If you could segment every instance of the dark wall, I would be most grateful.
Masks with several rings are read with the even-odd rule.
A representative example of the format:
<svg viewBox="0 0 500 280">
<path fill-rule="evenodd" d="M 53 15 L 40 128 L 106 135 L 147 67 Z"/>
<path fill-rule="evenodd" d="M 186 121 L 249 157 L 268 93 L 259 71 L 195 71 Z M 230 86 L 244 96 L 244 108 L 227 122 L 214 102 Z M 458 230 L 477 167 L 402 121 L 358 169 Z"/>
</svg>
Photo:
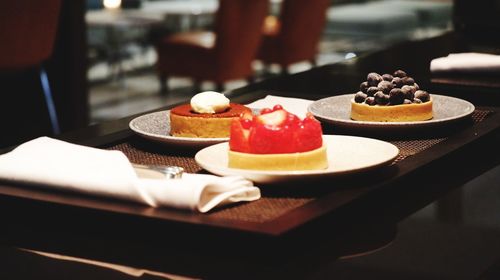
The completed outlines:
<svg viewBox="0 0 500 280">
<path fill-rule="evenodd" d="M 480 0 L 476 1 L 468 0 L 454 0 L 454 25 L 456 30 L 464 34 L 472 39 L 494 42 L 500 42 L 500 22 L 500 0 Z"/>
</svg>

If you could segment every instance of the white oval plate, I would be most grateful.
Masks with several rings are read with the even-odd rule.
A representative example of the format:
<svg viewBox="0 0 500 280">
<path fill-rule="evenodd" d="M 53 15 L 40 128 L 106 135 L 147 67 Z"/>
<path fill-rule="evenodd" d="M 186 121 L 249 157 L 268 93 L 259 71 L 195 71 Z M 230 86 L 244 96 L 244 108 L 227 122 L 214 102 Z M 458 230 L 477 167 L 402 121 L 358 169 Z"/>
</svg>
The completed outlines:
<svg viewBox="0 0 500 280">
<path fill-rule="evenodd" d="M 361 137 L 337 135 L 324 135 L 323 138 L 324 143 L 327 147 L 327 152 L 329 168 L 321 170 L 293 171 L 273 171 L 236 169 L 228 167 L 228 152 L 229 148 L 228 143 L 221 143 L 207 147 L 199 151 L 195 156 L 196 162 L 203 168 L 208 171 L 217 175 L 240 175 L 257 183 L 275 183 L 291 181 L 297 179 L 342 175 L 351 173 L 364 171 L 389 164 L 399 155 L 399 149 L 394 145 L 384 141 L 369 138 Z"/>
<path fill-rule="evenodd" d="M 229 140 L 229 138 L 202 138 L 182 137 L 178 137 L 170 135 L 170 121 L 169 114 L 170 110 L 165 110 L 140 116 L 130 121 L 129 126 L 134 132 L 143 137 L 147 138 L 156 142 L 172 144 L 188 147 L 204 147 L 218 143 L 224 142 Z"/>
<path fill-rule="evenodd" d="M 460 120 L 469 116 L 473 113 L 475 109 L 474 105 L 467 101 L 457 98 L 442 95 L 432 94 L 433 102 L 433 118 L 426 121 L 402 122 L 383 122 L 361 121 L 355 121 L 350 118 L 351 102 L 354 94 L 346 94 L 344 95 L 334 96 L 321 99 L 314 102 L 308 107 L 308 111 L 312 113 L 317 118 L 322 121 L 344 127 L 357 128 L 397 129 L 420 128 L 433 127 Z"/>
</svg>

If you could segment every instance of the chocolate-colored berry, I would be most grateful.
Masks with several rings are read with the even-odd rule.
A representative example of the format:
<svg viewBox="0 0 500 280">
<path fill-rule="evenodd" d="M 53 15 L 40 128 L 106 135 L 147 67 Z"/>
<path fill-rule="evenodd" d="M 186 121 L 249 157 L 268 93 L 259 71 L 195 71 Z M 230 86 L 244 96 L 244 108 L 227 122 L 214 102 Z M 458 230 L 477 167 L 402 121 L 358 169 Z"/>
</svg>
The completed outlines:
<svg viewBox="0 0 500 280">
<path fill-rule="evenodd" d="M 364 93 L 366 93 L 368 88 L 368 84 L 366 81 L 360 84 L 360 91 Z"/>
<path fill-rule="evenodd" d="M 374 96 L 375 93 L 381 90 L 377 87 L 370 87 L 366 90 L 368 91 L 366 92 L 368 96 Z"/>
<path fill-rule="evenodd" d="M 402 90 L 397 88 L 395 88 L 390 91 L 389 99 L 389 103 L 390 101 L 391 105 L 395 105 L 402 104 L 405 98 L 405 96 Z"/>
<path fill-rule="evenodd" d="M 407 76 L 406 72 L 405 72 L 402 70 L 396 70 L 393 74 L 394 77 L 397 77 L 402 78 Z"/>
<path fill-rule="evenodd" d="M 361 92 L 356 93 L 354 99 L 356 103 L 363 103 L 367 97 L 368 96 L 364 93 L 360 91 Z"/>
<path fill-rule="evenodd" d="M 391 82 L 393 78 L 394 77 L 390 74 L 383 74 L 382 77 L 383 80 Z"/>
<path fill-rule="evenodd" d="M 402 78 L 404 86 L 405 85 L 410 85 L 410 86 L 414 85 L 415 82 L 413 78 L 409 77 L 406 77 Z"/>
<path fill-rule="evenodd" d="M 421 101 L 425 103 L 426 102 L 430 100 L 430 96 L 428 92 L 421 90 L 419 90 L 415 92 L 415 98 L 420 100 Z"/>
<path fill-rule="evenodd" d="M 413 103 L 418 104 L 430 101 L 430 95 L 425 91 L 420 89 L 419 85 L 415 82 L 414 78 L 410 77 L 404 70 L 396 70 L 392 75 L 387 73 L 381 75 L 375 72 L 372 72 L 367 75 L 367 80 L 360 84 L 360 91 L 355 94 L 354 100 L 358 103 L 365 103 L 371 106 L 376 105 L 388 105 L 411 104 Z"/>
<path fill-rule="evenodd" d="M 378 73 L 372 72 L 367 75 L 367 82 L 369 86 L 377 86 L 382 80 L 382 78 Z"/>
<path fill-rule="evenodd" d="M 367 97 L 365 101 L 365 103 L 371 106 L 375 105 L 377 104 L 374 97 Z"/>
<path fill-rule="evenodd" d="M 402 87 L 401 90 L 403 92 L 405 99 L 413 100 L 414 96 L 414 92 L 416 91 L 415 87 L 406 85 Z"/>
<path fill-rule="evenodd" d="M 396 88 L 401 88 L 404 84 L 403 85 L 403 81 L 402 79 L 398 77 L 394 77 L 392 81 L 393 86 Z"/>
<path fill-rule="evenodd" d="M 389 96 L 385 94 L 382 91 L 378 91 L 374 96 L 376 103 L 380 105 L 387 105 L 389 102 Z"/>
<path fill-rule="evenodd" d="M 385 93 L 383 94 L 389 94 L 390 90 L 394 88 L 394 87 L 391 82 L 387 81 L 384 80 L 379 83 L 377 87 L 382 91 Z"/>
</svg>

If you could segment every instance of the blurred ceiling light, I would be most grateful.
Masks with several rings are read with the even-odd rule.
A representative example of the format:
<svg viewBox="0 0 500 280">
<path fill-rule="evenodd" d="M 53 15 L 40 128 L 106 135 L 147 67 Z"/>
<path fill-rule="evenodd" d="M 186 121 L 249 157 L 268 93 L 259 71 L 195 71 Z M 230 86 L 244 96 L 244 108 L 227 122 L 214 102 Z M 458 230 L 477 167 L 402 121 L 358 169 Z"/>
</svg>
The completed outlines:
<svg viewBox="0 0 500 280">
<path fill-rule="evenodd" d="M 115 9 L 120 7 L 122 1 L 120 0 L 103 0 L 103 4 L 105 8 L 111 9 Z"/>
<path fill-rule="evenodd" d="M 346 60 L 349 59 L 353 58 L 357 56 L 355 53 L 351 52 L 350 52 L 346 54 L 345 57 Z"/>
</svg>

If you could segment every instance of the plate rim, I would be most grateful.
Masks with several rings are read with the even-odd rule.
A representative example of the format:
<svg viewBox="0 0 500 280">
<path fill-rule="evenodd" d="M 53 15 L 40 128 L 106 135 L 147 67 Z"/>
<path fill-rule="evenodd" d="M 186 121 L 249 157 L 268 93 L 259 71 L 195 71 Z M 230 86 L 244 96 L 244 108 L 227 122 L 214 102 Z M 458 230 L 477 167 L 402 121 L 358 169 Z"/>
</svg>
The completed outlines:
<svg viewBox="0 0 500 280">
<path fill-rule="evenodd" d="M 156 115 L 165 114 L 169 121 L 169 114 L 170 110 L 162 110 L 141 115 L 134 118 L 129 122 L 129 128 L 137 134 L 146 138 L 165 143 L 186 144 L 184 145 L 192 144 L 196 145 L 205 144 L 209 145 L 212 144 L 228 141 L 230 137 L 218 138 L 203 138 L 185 137 L 181 137 L 169 135 L 162 135 L 145 131 L 133 126 L 142 119 Z M 170 124 L 168 124 L 167 132 L 170 132 Z"/>
<path fill-rule="evenodd" d="M 440 119 L 432 119 L 423 121 L 387 122 L 365 121 L 357 121 L 350 119 L 346 119 L 325 117 L 325 116 L 313 111 L 312 108 L 314 105 L 329 99 L 340 98 L 345 98 L 348 96 L 354 96 L 356 93 L 340 94 L 319 99 L 315 101 L 308 106 L 307 111 L 313 114 L 316 118 L 332 124 L 336 124 L 349 125 L 355 127 L 376 127 L 395 128 L 422 127 L 436 125 L 460 120 L 469 116 L 475 111 L 475 105 L 466 100 L 450 96 L 438 94 L 431 94 L 432 97 L 436 97 L 440 99 L 453 99 L 466 104 L 469 109 L 467 112 L 458 115 Z"/>
<path fill-rule="evenodd" d="M 315 170 L 291 171 L 280 171 L 258 170 L 252 170 L 231 168 L 223 166 L 217 169 L 225 171 L 223 172 L 214 172 L 206 168 L 204 163 L 199 161 L 200 154 L 213 147 L 216 146 L 228 145 L 228 143 L 219 143 L 206 147 L 195 154 L 195 161 L 204 169 L 212 173 L 220 175 L 233 175 L 237 173 L 242 173 L 249 174 L 252 176 L 273 176 L 279 178 L 289 177 L 290 178 L 316 176 L 320 175 L 325 176 L 338 176 L 361 172 L 382 166 L 384 166 L 396 159 L 399 155 L 400 151 L 397 146 L 389 142 L 373 138 L 359 136 L 343 135 L 330 135 L 326 134 L 322 137 L 333 138 L 337 137 L 350 138 L 363 138 L 372 141 L 384 143 L 384 144 L 393 148 L 394 155 L 381 162 L 360 168 L 347 170 L 337 171 L 327 169 Z"/>
</svg>

